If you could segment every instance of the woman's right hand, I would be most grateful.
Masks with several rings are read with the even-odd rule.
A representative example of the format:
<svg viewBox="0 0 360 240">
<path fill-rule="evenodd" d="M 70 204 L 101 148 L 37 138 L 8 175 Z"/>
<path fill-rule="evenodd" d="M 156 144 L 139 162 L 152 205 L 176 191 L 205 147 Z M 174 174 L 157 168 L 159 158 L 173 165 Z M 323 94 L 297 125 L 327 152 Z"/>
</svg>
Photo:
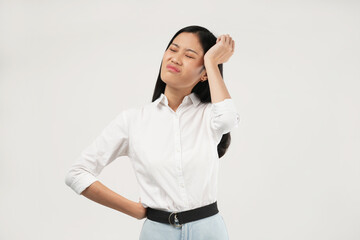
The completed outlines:
<svg viewBox="0 0 360 240">
<path fill-rule="evenodd" d="M 139 221 L 140 220 L 144 218 L 146 218 L 146 214 L 147 208 L 144 208 L 142 204 L 141 205 L 141 201 L 140 199 L 138 203 L 136 203 L 136 208 L 135 219 L 136 217 Z"/>
</svg>

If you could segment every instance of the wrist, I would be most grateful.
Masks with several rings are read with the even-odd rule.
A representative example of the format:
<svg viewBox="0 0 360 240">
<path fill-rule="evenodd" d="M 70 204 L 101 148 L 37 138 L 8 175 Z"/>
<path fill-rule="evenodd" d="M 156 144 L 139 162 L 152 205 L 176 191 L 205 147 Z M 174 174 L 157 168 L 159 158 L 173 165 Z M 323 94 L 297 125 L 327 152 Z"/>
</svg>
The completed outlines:
<svg viewBox="0 0 360 240">
<path fill-rule="evenodd" d="M 207 66 L 217 66 L 218 65 L 214 60 L 210 59 L 204 58 L 204 65 Z"/>
<path fill-rule="evenodd" d="M 131 203 L 130 214 L 131 216 L 136 218 L 138 215 L 139 209 L 137 203 L 137 202 L 132 201 Z"/>
</svg>

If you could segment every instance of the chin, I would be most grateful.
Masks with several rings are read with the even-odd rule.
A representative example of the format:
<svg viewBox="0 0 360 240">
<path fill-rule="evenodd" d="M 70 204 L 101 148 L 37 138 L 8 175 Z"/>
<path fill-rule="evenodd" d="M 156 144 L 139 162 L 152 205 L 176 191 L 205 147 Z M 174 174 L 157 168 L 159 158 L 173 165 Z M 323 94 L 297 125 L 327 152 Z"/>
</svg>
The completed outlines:
<svg viewBox="0 0 360 240">
<path fill-rule="evenodd" d="M 178 81 L 178 78 L 173 75 L 172 73 L 168 72 L 164 71 L 166 72 L 162 72 L 160 75 L 161 79 L 166 83 L 170 82 L 174 82 Z"/>
</svg>

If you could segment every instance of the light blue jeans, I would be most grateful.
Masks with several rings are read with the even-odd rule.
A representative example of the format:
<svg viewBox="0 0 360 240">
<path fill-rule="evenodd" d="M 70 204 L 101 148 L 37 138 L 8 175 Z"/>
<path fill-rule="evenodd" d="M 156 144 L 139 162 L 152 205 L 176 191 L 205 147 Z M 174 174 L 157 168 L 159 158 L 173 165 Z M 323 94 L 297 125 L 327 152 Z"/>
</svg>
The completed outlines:
<svg viewBox="0 0 360 240">
<path fill-rule="evenodd" d="M 223 218 L 220 214 L 220 211 L 217 214 L 198 220 L 190 222 L 184 224 L 180 227 L 176 227 L 172 225 L 158 222 L 146 218 L 143 224 L 140 235 L 139 240 L 229 240 L 227 229 Z"/>
</svg>

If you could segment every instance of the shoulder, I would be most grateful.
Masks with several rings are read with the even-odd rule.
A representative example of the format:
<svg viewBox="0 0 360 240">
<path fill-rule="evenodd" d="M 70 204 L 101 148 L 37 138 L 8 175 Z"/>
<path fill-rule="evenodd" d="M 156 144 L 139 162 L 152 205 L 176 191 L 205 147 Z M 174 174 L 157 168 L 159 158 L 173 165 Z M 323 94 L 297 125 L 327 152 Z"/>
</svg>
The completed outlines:
<svg viewBox="0 0 360 240">
<path fill-rule="evenodd" d="M 130 107 L 128 107 L 119 111 L 117 115 L 117 117 L 120 121 L 122 119 L 130 123 L 133 122 L 146 112 L 154 110 L 157 107 L 154 102 L 149 102 L 139 106 L 140 105 L 136 106 L 134 105 Z"/>
<path fill-rule="evenodd" d="M 134 117 L 135 119 L 136 117 L 140 111 L 141 108 L 137 107 L 129 107 L 124 109 L 123 109 L 118 112 L 116 118 L 119 121 L 124 121 L 128 123 L 132 121 L 133 121 Z"/>
</svg>

